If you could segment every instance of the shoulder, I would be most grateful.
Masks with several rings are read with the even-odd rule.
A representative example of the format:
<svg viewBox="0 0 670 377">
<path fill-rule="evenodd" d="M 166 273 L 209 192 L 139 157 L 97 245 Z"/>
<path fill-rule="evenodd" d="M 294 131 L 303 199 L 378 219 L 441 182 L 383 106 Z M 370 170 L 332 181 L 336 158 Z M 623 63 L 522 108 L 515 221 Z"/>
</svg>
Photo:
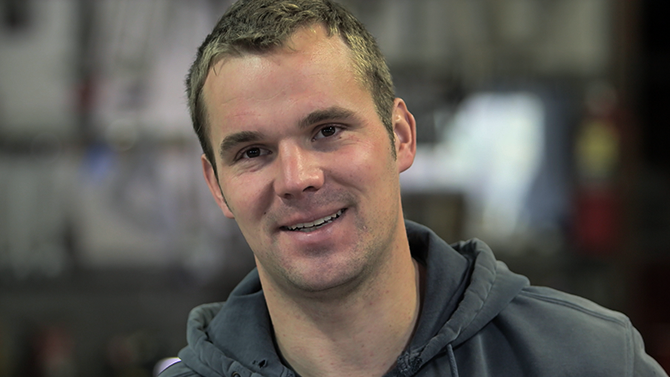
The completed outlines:
<svg viewBox="0 0 670 377">
<path fill-rule="evenodd" d="M 535 334 L 547 339 L 553 339 L 553 343 L 560 345 L 564 344 L 573 347 L 596 350 L 608 348 L 608 354 L 622 352 L 621 357 L 628 347 L 632 333 L 633 328 L 629 319 L 622 313 L 607 309 L 589 300 L 549 288 L 529 286 L 521 290 L 499 317 L 500 321 L 511 326 L 520 326 L 519 331 Z"/>
<path fill-rule="evenodd" d="M 628 317 L 619 312 L 605 308 L 587 299 L 546 287 L 528 286 L 521 290 L 512 303 L 515 305 L 521 305 L 529 312 L 535 314 L 548 314 L 557 319 L 569 321 L 573 320 L 577 322 L 591 325 L 594 323 L 602 323 L 606 327 L 615 330 L 628 330 L 631 326 Z"/>
<path fill-rule="evenodd" d="M 646 355 L 641 337 L 631 323 L 628 317 L 621 313 L 607 309 L 589 300 L 549 288 L 530 286 L 522 289 L 519 293 L 492 323 L 501 331 L 511 335 L 510 348 L 533 355 L 557 367 L 561 365 L 570 365 L 576 371 L 610 371 L 617 374 L 631 376 L 642 368 L 650 367 L 654 370 L 657 364 Z"/>
</svg>

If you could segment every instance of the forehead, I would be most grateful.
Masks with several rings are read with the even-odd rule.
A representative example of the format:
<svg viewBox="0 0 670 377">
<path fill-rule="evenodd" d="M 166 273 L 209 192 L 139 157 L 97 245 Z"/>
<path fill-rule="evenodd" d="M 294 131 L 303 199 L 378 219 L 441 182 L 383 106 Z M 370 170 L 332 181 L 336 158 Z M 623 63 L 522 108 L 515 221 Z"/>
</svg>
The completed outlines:
<svg viewBox="0 0 670 377">
<path fill-rule="evenodd" d="M 322 26 L 317 24 L 301 28 L 290 37 L 283 46 L 264 53 L 249 53 L 239 56 L 227 56 L 213 65 L 208 74 L 203 89 L 203 97 L 209 123 L 213 122 L 215 127 L 222 122 L 235 122 L 235 117 L 247 115 L 250 109 L 258 109 L 260 104 L 269 107 L 282 99 L 284 105 L 290 104 L 291 100 L 314 104 L 320 99 L 331 100 L 339 94 L 341 100 L 348 92 L 355 96 L 361 91 L 368 93 L 356 74 L 351 51 L 338 35 L 328 36 L 326 29 Z M 324 104 L 326 108 L 334 104 Z"/>
<path fill-rule="evenodd" d="M 290 64 L 300 63 L 309 64 L 319 68 L 327 62 L 335 63 L 328 67 L 323 67 L 331 71 L 334 67 L 354 71 L 355 66 L 352 51 L 338 34 L 329 35 L 324 25 L 316 23 L 298 28 L 281 46 L 260 52 L 245 52 L 237 50 L 235 54 L 225 55 L 215 60 L 207 74 L 203 89 L 205 96 L 210 92 L 215 84 L 213 78 L 217 76 L 227 75 L 226 79 L 232 86 L 237 79 L 244 79 L 235 72 L 256 64 L 267 63 L 264 68 L 269 68 L 273 65 Z"/>
</svg>

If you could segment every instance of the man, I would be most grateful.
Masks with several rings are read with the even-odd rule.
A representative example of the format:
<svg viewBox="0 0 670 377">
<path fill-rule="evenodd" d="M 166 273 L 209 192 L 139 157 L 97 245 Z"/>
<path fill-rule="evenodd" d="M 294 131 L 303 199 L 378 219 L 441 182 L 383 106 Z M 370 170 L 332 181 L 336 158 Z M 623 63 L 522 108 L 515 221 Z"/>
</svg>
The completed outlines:
<svg viewBox="0 0 670 377">
<path fill-rule="evenodd" d="M 403 220 L 398 175 L 412 165 L 416 147 L 415 120 L 402 100 L 394 97 L 389 71 L 373 39 L 354 17 L 329 0 L 241 0 L 232 6 L 203 43 L 186 81 L 193 123 L 204 150 L 202 165 L 207 184 L 224 215 L 235 219 L 253 251 L 257 268 L 234 289 L 226 303 L 206 305 L 193 310 L 188 323 L 188 346 L 179 353 L 182 361 L 168 368 L 162 376 L 447 376 L 665 375 L 659 366 L 644 353 L 641 339 L 626 317 L 586 301 L 548 289 L 529 287 L 527 279 L 509 272 L 479 240 L 461 243 L 452 248 L 425 227 Z"/>
</svg>

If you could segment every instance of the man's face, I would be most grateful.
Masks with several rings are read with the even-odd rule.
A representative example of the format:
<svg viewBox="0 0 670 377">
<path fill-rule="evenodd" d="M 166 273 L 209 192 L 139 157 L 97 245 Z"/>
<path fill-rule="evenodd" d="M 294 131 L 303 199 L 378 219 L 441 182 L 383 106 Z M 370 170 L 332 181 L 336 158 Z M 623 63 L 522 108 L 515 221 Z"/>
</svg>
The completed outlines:
<svg viewBox="0 0 670 377">
<path fill-rule="evenodd" d="M 396 136 L 395 144 L 391 143 L 387 132 L 377 114 L 371 95 L 356 78 L 348 49 L 339 37 L 327 37 L 324 27 L 316 25 L 297 31 L 283 48 L 265 54 L 226 58 L 213 67 L 205 81 L 204 96 L 208 115 L 209 133 L 216 157 L 218 181 L 209 162 L 203 157 L 203 168 L 211 191 L 226 216 L 235 219 L 254 253 L 258 269 L 265 288 L 270 284 L 277 288 L 307 292 L 319 292 L 353 284 L 379 271 L 391 255 L 400 249 L 402 222 L 398 174 L 412 165 L 415 149 L 415 121 L 400 99 L 395 101 L 392 119 Z M 393 159 L 391 147 L 396 149 L 397 158 Z"/>
</svg>

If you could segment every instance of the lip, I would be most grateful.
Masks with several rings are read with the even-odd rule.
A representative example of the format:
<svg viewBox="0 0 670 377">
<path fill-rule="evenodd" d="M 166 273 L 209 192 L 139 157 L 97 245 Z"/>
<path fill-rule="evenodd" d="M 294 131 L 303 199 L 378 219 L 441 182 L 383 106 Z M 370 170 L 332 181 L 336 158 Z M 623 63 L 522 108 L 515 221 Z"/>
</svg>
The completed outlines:
<svg viewBox="0 0 670 377">
<path fill-rule="evenodd" d="M 314 226 L 318 229 L 320 225 L 326 225 L 341 217 L 346 212 L 347 208 L 336 209 L 338 210 L 323 211 L 322 214 L 297 217 L 292 219 L 279 227 L 283 231 L 292 232 L 301 231 L 301 229 L 307 229 Z"/>
</svg>

